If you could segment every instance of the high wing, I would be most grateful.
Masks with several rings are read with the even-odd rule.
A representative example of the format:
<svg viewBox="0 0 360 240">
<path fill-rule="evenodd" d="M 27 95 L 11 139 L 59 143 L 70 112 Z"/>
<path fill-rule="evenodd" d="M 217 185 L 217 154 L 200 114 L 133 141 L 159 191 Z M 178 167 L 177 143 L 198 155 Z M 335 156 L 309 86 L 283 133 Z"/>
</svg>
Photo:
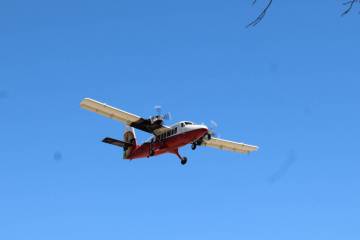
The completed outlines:
<svg viewBox="0 0 360 240">
<path fill-rule="evenodd" d="M 158 121 L 153 122 L 151 119 L 145 119 L 141 117 L 113 107 L 108 105 L 89 98 L 86 98 L 81 101 L 80 106 L 85 109 L 96 113 L 101 115 L 121 122 L 127 125 L 152 134 L 158 135 L 165 131 L 169 129 L 169 127 L 163 125 Z"/>
<path fill-rule="evenodd" d="M 249 153 L 257 150 L 258 148 L 257 146 L 247 145 L 249 144 L 239 143 L 235 142 L 217 138 L 213 137 L 209 140 L 204 140 L 202 144 L 202 145 L 217 148 L 223 150 L 225 150 L 242 153 Z"/>
</svg>

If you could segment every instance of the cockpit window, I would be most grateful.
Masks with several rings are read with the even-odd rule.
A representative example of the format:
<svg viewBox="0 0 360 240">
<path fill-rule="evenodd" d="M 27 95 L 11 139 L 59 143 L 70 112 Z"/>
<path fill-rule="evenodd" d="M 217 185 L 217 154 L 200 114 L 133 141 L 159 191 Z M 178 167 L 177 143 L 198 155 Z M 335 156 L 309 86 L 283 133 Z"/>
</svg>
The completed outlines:
<svg viewBox="0 0 360 240">
<path fill-rule="evenodd" d="M 185 122 L 185 125 L 192 125 L 194 123 L 189 122 Z"/>
</svg>

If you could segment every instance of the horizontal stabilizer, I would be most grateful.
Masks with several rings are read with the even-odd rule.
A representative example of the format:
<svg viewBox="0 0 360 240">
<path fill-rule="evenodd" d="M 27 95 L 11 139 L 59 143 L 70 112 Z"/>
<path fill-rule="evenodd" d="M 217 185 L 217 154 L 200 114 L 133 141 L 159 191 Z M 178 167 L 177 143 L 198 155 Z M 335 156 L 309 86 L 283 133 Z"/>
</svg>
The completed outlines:
<svg viewBox="0 0 360 240">
<path fill-rule="evenodd" d="M 119 140 L 111 138 L 106 137 L 108 138 L 105 138 L 101 141 L 105 143 L 114 145 L 120 147 L 128 147 L 132 146 L 132 144 Z"/>
</svg>

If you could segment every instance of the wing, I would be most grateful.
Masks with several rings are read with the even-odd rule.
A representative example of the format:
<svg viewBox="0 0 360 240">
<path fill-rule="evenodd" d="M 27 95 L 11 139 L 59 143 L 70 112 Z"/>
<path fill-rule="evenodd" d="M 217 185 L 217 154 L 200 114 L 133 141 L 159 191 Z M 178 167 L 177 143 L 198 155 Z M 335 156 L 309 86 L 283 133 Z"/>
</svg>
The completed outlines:
<svg viewBox="0 0 360 240">
<path fill-rule="evenodd" d="M 165 126 L 158 122 L 153 122 L 149 119 L 145 119 L 138 116 L 116 108 L 89 98 L 86 98 L 81 101 L 80 106 L 85 109 L 96 113 L 101 115 L 121 122 L 127 125 L 138 129 L 143 131 L 157 135 L 165 130 L 170 129 L 166 126 Z"/>
<path fill-rule="evenodd" d="M 231 141 L 221 139 L 212 137 L 210 140 L 204 140 L 202 144 L 202 145 L 217 148 L 223 150 L 225 150 L 242 153 L 247 153 L 255 151 L 259 148 L 258 147 L 242 143 L 239 143 Z"/>
<path fill-rule="evenodd" d="M 81 107 L 85 109 L 96 113 L 112 119 L 117 120 L 127 125 L 129 125 L 142 119 L 138 116 L 121 110 L 107 105 L 94 100 L 89 98 L 85 98 L 80 104 Z"/>
</svg>

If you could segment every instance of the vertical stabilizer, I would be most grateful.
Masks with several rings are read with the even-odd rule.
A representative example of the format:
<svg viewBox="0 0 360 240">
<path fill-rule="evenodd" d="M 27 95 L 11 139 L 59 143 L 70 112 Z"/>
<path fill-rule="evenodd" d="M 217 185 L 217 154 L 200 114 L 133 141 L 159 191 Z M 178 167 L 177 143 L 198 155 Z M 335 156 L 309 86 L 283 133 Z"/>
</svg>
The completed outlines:
<svg viewBox="0 0 360 240">
<path fill-rule="evenodd" d="M 127 127 L 125 130 L 123 137 L 124 138 L 124 142 L 130 143 L 131 145 L 131 146 L 124 148 L 124 159 L 128 159 L 130 156 L 132 152 L 136 147 L 137 145 L 135 133 L 134 128 L 130 127 Z"/>
</svg>

